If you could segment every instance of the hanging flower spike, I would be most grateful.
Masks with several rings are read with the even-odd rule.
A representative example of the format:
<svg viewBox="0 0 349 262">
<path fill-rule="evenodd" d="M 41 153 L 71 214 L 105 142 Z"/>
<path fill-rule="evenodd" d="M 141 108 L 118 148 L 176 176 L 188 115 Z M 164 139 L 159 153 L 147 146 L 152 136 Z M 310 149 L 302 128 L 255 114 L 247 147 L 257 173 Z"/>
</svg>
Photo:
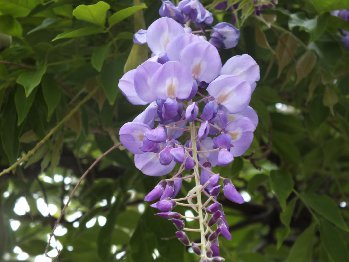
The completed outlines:
<svg viewBox="0 0 349 262">
<path fill-rule="evenodd" d="M 146 43 L 154 56 L 126 74 L 119 80 L 119 88 L 129 102 L 135 105 L 149 105 L 133 121 L 123 125 L 119 132 L 121 143 L 134 155 L 135 165 L 143 174 L 150 176 L 168 176 L 157 184 L 143 199 L 148 202 L 153 202 L 150 206 L 159 211 L 156 215 L 171 221 L 177 230 L 176 237 L 186 246 L 191 246 L 195 254 L 199 256 L 201 262 L 214 261 L 224 261 L 219 252 L 219 237 L 232 238 L 224 211 L 218 199 L 221 193 L 230 201 L 241 204 L 245 201 L 230 180 L 222 177 L 212 171 L 215 166 L 227 165 L 246 152 L 253 140 L 253 134 L 258 123 L 258 115 L 249 105 L 252 94 L 260 77 L 259 66 L 251 56 L 245 54 L 232 57 L 222 66 L 221 58 L 217 48 L 232 48 L 238 43 L 239 31 L 230 24 L 220 23 L 213 27 L 210 43 L 203 35 L 195 35 L 187 25 L 191 24 L 202 27 L 210 25 L 213 21 L 212 14 L 197 0 L 182 0 L 177 7 L 171 1 L 163 0 L 159 12 L 162 17 L 151 24 L 147 30 L 137 31 L 134 42 L 142 44 Z M 192 209 L 198 226 L 194 228 L 187 228 L 184 215 L 176 212 L 177 206 L 184 206 Z M 181 193 L 182 184 L 187 182 L 195 184 L 185 196 L 176 197 Z M 197 233 L 200 242 L 196 243 L 189 239 L 187 232 Z"/>
</svg>

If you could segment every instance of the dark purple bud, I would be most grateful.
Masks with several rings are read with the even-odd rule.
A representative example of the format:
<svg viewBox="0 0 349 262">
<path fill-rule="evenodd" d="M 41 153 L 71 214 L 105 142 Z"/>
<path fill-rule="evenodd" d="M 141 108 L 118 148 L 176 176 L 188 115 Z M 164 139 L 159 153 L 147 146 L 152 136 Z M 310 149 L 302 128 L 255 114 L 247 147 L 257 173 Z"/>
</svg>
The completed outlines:
<svg viewBox="0 0 349 262">
<path fill-rule="evenodd" d="M 146 138 L 144 138 L 142 147 L 142 151 L 145 152 L 152 152 L 156 153 L 159 152 L 160 148 L 159 144 L 155 142 L 151 141 Z"/>
<path fill-rule="evenodd" d="M 224 185 L 223 189 L 224 195 L 227 199 L 238 204 L 243 204 L 244 202 L 244 200 L 240 193 L 236 190 L 235 186 L 233 185 L 229 179 L 224 179 Z"/>
<path fill-rule="evenodd" d="M 170 152 L 172 148 L 170 147 L 166 147 L 160 152 L 159 156 L 159 160 L 162 165 L 168 165 L 173 161 L 173 157 L 171 153 Z"/>
<path fill-rule="evenodd" d="M 164 181 L 162 181 L 154 187 L 154 189 L 147 194 L 144 199 L 145 201 L 150 202 L 154 201 L 159 199 L 164 192 L 165 188 L 165 184 L 166 185 Z"/>
<path fill-rule="evenodd" d="M 228 149 L 231 148 L 231 143 L 232 141 L 231 136 L 230 136 L 227 134 L 222 134 L 218 136 L 213 139 L 214 144 L 219 148 L 224 148 Z"/>
<path fill-rule="evenodd" d="M 179 10 L 184 14 L 194 23 L 200 25 L 200 24 L 204 24 L 211 25 L 213 21 L 213 17 L 211 13 L 207 10 L 204 7 L 200 2 L 201 1 L 193 0 L 182 0 L 178 5 Z"/>
<path fill-rule="evenodd" d="M 177 229 L 177 230 L 181 230 L 183 229 L 185 224 L 183 220 L 174 218 L 175 219 L 171 219 L 171 223 L 172 221 L 173 223 Z"/>
<path fill-rule="evenodd" d="M 176 120 L 179 115 L 178 112 L 180 108 L 179 104 L 176 100 L 168 98 L 163 104 L 161 114 L 161 118 L 165 120 Z"/>
<path fill-rule="evenodd" d="M 198 133 L 198 138 L 200 139 L 204 139 L 208 136 L 210 127 L 208 121 L 203 122 L 205 123 L 201 123 Z"/>
<path fill-rule="evenodd" d="M 139 31 L 134 34 L 133 41 L 136 45 L 137 44 L 141 45 L 146 44 L 147 40 L 146 42 L 146 36 L 147 30 L 141 29 Z"/>
<path fill-rule="evenodd" d="M 186 21 L 182 13 L 181 12 L 171 1 L 167 0 L 163 0 L 162 2 L 162 6 L 160 7 L 159 12 L 160 16 L 165 17 L 169 17 L 175 20 L 180 23 L 184 24 Z"/>
<path fill-rule="evenodd" d="M 213 241 L 210 244 L 210 248 L 212 252 L 213 257 L 215 257 L 220 256 L 219 243 L 217 239 Z"/>
<path fill-rule="evenodd" d="M 214 213 L 219 210 L 221 210 L 221 204 L 216 202 L 212 204 L 206 208 L 206 210 L 207 212 L 212 214 L 213 213 Z"/>
<path fill-rule="evenodd" d="M 190 170 L 194 168 L 195 164 L 195 163 L 192 157 L 190 156 L 188 156 L 185 161 L 185 169 Z"/>
<path fill-rule="evenodd" d="M 212 216 L 209 221 L 208 224 L 210 227 L 215 224 L 222 215 L 223 214 L 219 211 L 216 211 Z"/>
<path fill-rule="evenodd" d="M 225 223 L 221 220 L 218 220 L 219 227 L 218 225 L 218 227 L 222 236 L 228 240 L 231 240 L 232 238 L 231 234 L 228 228 Z"/>
<path fill-rule="evenodd" d="M 181 189 L 182 185 L 182 177 L 180 176 L 174 180 L 174 192 L 172 196 L 172 198 L 176 197 Z"/>
<path fill-rule="evenodd" d="M 218 157 L 218 165 L 222 166 L 226 165 L 230 163 L 234 160 L 234 157 L 232 153 L 227 149 L 223 148 L 224 149 L 219 150 Z"/>
<path fill-rule="evenodd" d="M 187 121 L 191 122 L 195 120 L 198 114 L 199 110 L 199 109 L 195 102 L 191 104 L 187 107 L 185 114 L 185 117 Z"/>
<path fill-rule="evenodd" d="M 155 208 L 162 212 L 168 212 L 172 210 L 173 209 L 175 205 L 175 201 L 168 199 L 164 199 L 166 200 L 161 200 L 156 203 L 152 204 L 151 207 Z"/>
<path fill-rule="evenodd" d="M 181 217 L 181 215 L 179 213 L 175 212 L 159 212 L 161 213 L 157 213 L 156 215 L 163 218 L 168 219 L 180 219 Z"/>
<path fill-rule="evenodd" d="M 156 142 L 162 142 L 166 141 L 167 137 L 165 128 L 163 126 L 159 126 L 154 129 L 150 130 L 145 133 L 146 138 L 151 141 Z"/>
<path fill-rule="evenodd" d="M 175 161 L 179 163 L 183 163 L 185 159 L 185 151 L 183 147 L 179 147 L 175 148 L 172 148 L 170 152 L 174 158 Z"/>
<path fill-rule="evenodd" d="M 223 1 L 223 2 L 218 3 L 215 7 L 216 10 L 226 10 L 227 8 L 227 1 Z"/>
<path fill-rule="evenodd" d="M 189 238 L 188 237 L 184 231 L 177 231 L 176 234 L 176 236 L 179 240 L 181 242 L 186 246 L 189 246 L 190 244 Z"/>
<path fill-rule="evenodd" d="M 204 106 L 203 111 L 201 115 L 201 119 L 208 121 L 212 119 L 215 115 L 217 111 L 218 107 L 217 103 L 214 101 L 210 101 Z"/>
<path fill-rule="evenodd" d="M 172 197 L 174 193 L 174 183 L 175 182 L 171 181 L 167 183 L 163 193 L 160 199 L 161 200 L 169 198 L 173 198 Z"/>
<path fill-rule="evenodd" d="M 238 44 L 240 36 L 240 31 L 235 27 L 231 24 L 224 22 L 220 23 L 219 23 L 212 28 L 211 38 L 209 42 L 218 48 L 229 49 L 234 47 Z"/>
<path fill-rule="evenodd" d="M 214 231 L 214 232 L 209 235 L 208 240 L 211 242 L 217 239 L 220 233 L 220 229 L 218 227 L 218 229 Z"/>
<path fill-rule="evenodd" d="M 221 188 L 221 186 L 219 185 L 217 186 L 216 186 L 209 190 L 209 194 L 214 197 L 217 197 L 219 195 Z"/>
<path fill-rule="evenodd" d="M 200 246 L 196 243 L 192 243 L 192 248 L 195 254 L 196 254 L 200 256 L 201 255 L 201 251 Z"/>
</svg>

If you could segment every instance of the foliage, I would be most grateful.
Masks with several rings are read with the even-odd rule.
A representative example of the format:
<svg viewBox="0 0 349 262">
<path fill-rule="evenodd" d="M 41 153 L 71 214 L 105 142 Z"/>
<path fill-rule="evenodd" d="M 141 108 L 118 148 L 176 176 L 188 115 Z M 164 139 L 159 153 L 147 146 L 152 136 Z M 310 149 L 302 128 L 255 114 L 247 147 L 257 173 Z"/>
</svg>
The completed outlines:
<svg viewBox="0 0 349 262">
<path fill-rule="evenodd" d="M 237 187 L 252 200 L 241 206 L 223 202 L 234 239 L 222 243 L 222 252 L 227 261 L 320 261 L 343 262 L 349 259 L 348 213 L 349 191 L 349 53 L 341 44 L 338 28 L 349 30 L 349 23 L 328 13 L 332 10 L 349 8 L 349 1 L 301 0 L 280 0 L 276 8 L 266 10 L 260 17 L 253 14 L 252 1 L 243 0 L 238 12 L 241 40 L 237 47 L 224 53 L 226 59 L 235 54 L 247 53 L 254 57 L 261 67 L 262 78 L 252 98 L 252 105 L 258 113 L 260 120 L 253 145 L 248 154 L 218 171 L 225 176 L 234 178 Z M 8 0 L 0 2 L 0 160 L 1 170 L 17 162 L 14 172 L 0 176 L 0 256 L 5 261 L 20 259 L 20 249 L 33 258 L 44 253 L 48 235 L 69 193 L 81 175 L 96 158 L 117 142 L 118 128 L 142 110 L 128 104 L 118 90 L 117 83 L 123 72 L 141 63 L 148 54 L 146 48 L 131 46 L 133 32 L 157 19 L 160 1 L 138 1 Z M 80 186 L 61 223 L 56 237 L 63 249 L 60 255 L 60 261 L 196 261 L 194 256 L 185 250 L 174 237 L 174 229 L 171 224 L 153 216 L 153 211 L 142 203 L 143 196 L 158 182 L 156 178 L 144 177 L 134 166 L 130 154 L 120 149 L 106 156 Z M 203 1 L 215 13 L 215 19 L 230 22 L 231 12 L 214 10 L 214 4 L 221 1 Z M 55 255 L 56 250 L 52 249 L 49 254 Z"/>
</svg>

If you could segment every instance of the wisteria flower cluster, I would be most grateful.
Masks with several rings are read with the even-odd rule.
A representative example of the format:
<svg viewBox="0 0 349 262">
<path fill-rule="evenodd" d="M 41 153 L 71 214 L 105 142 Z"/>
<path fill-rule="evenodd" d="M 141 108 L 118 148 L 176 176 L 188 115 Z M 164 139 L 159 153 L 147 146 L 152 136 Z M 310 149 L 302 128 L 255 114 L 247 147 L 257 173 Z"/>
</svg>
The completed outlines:
<svg viewBox="0 0 349 262">
<path fill-rule="evenodd" d="M 241 205 L 244 201 L 230 179 L 213 172 L 213 167 L 229 165 L 235 158 L 244 154 L 251 144 L 258 121 L 257 113 L 248 105 L 252 94 L 260 77 L 259 67 L 253 58 L 246 54 L 233 56 L 222 65 L 221 57 L 216 47 L 218 42 L 225 47 L 235 32 L 222 30 L 223 39 L 213 33 L 210 42 L 204 36 L 192 31 L 188 26 L 191 22 L 194 26 L 213 23 L 212 14 L 207 11 L 198 0 L 182 0 L 177 7 L 171 1 L 164 1 L 159 13 L 164 16 L 152 23 L 147 30 L 140 31 L 135 35 L 136 41 L 147 44 L 154 55 L 135 69 L 126 73 L 119 81 L 119 87 L 129 102 L 135 105 L 148 105 L 143 112 L 132 121 L 123 125 L 119 132 L 121 142 L 134 156 L 135 166 L 144 174 L 150 176 L 162 176 L 173 174 L 161 180 L 145 197 L 145 201 L 154 202 L 151 206 L 159 211 L 157 215 L 171 221 L 177 229 L 176 236 L 184 245 L 189 246 L 199 256 L 201 262 L 216 261 L 225 261 L 220 255 L 218 238 L 221 236 L 227 239 L 231 239 L 229 228 L 222 206 L 217 199 L 221 191 L 226 198 Z M 191 208 L 196 214 L 193 218 L 198 226 L 194 228 L 187 228 L 184 214 L 175 211 L 176 206 Z M 184 181 L 195 185 L 184 197 L 177 197 Z M 200 242 L 190 241 L 188 232 L 199 235 Z M 212 32 L 220 32 L 219 27 Z"/>
<path fill-rule="evenodd" d="M 345 21 L 349 21 L 349 9 L 342 9 L 344 10 L 339 10 L 332 12 L 332 15 L 337 16 L 345 20 Z M 344 30 L 340 30 L 342 42 L 345 48 L 349 50 L 349 31 Z"/>
</svg>

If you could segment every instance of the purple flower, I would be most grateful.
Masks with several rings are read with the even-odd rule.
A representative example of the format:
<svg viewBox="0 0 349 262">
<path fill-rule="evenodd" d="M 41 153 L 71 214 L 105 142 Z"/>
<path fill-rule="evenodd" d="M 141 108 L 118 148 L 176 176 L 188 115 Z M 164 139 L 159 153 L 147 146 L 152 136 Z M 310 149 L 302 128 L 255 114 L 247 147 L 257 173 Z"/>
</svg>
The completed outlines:
<svg viewBox="0 0 349 262">
<path fill-rule="evenodd" d="M 199 257 L 201 255 L 201 251 L 200 246 L 196 243 L 192 243 L 192 248 L 195 254 L 197 254 Z"/>
<path fill-rule="evenodd" d="M 243 198 L 240 194 L 236 189 L 234 185 L 232 184 L 230 180 L 226 179 L 224 181 L 224 185 L 223 189 L 224 195 L 227 199 L 238 204 L 242 204 L 244 203 L 244 199 Z"/>
<path fill-rule="evenodd" d="M 159 126 L 154 129 L 150 130 L 147 130 L 145 133 L 145 137 L 149 140 L 157 143 L 166 141 L 167 137 L 166 133 L 166 129 L 162 126 Z"/>
<path fill-rule="evenodd" d="M 201 123 L 198 133 L 198 138 L 200 139 L 204 139 L 208 136 L 210 128 L 208 121 L 204 121 L 206 122 Z"/>
<path fill-rule="evenodd" d="M 143 153 L 142 149 L 144 137 L 145 137 L 145 133 L 151 129 L 146 125 L 142 123 L 132 122 L 128 122 L 121 127 L 119 133 L 121 143 L 131 152 L 134 154 L 139 154 Z"/>
<path fill-rule="evenodd" d="M 169 0 L 162 0 L 162 4 L 159 10 L 159 12 L 160 16 L 164 17 L 168 17 L 173 19 L 182 24 L 183 24 L 187 21 L 186 20 L 184 16 L 181 12 L 178 7 L 177 7 Z"/>
<path fill-rule="evenodd" d="M 258 65 L 254 59 L 250 56 L 246 54 L 243 55 L 238 55 L 233 57 L 228 60 L 227 61 L 223 66 L 220 73 L 222 75 L 227 75 L 239 77 L 244 81 L 247 81 L 251 86 L 253 92 L 256 86 L 256 82 L 259 81 L 260 77 L 260 70 Z"/>
<path fill-rule="evenodd" d="M 176 234 L 176 236 L 179 240 L 181 242 L 186 246 L 189 246 L 190 245 L 190 241 L 188 237 L 184 231 L 177 231 Z"/>
<path fill-rule="evenodd" d="M 154 201 L 160 198 L 164 191 L 165 187 L 165 183 L 166 182 L 162 181 L 154 187 L 154 189 L 147 194 L 144 199 L 145 201 L 150 202 Z"/>
<path fill-rule="evenodd" d="M 197 24 L 204 24 L 208 25 L 212 24 L 213 20 L 213 17 L 211 13 L 207 10 L 204 7 L 200 2 L 199 0 L 183 0 L 179 3 L 178 7 L 191 21 Z"/>
<path fill-rule="evenodd" d="M 146 37 L 148 45 L 151 50 L 155 55 L 162 56 L 166 53 L 168 45 L 172 40 L 180 35 L 185 33 L 183 26 L 171 18 L 166 17 L 162 17 L 157 20 L 150 25 L 147 31 Z"/>
<path fill-rule="evenodd" d="M 170 220 L 172 221 L 170 222 L 174 222 L 173 223 L 177 229 L 178 230 L 183 230 L 185 224 L 183 220 L 174 218 Z"/>
<path fill-rule="evenodd" d="M 183 147 L 179 147 L 175 148 L 172 148 L 170 152 L 174 158 L 175 161 L 179 163 L 183 163 L 185 159 L 185 151 Z"/>
<path fill-rule="evenodd" d="M 161 164 L 164 165 L 169 165 L 173 160 L 174 159 L 171 153 L 170 154 L 171 148 L 172 147 L 165 147 L 159 154 L 159 159 Z"/>
<path fill-rule="evenodd" d="M 175 212 L 159 212 L 161 213 L 157 213 L 156 215 L 163 218 L 168 219 L 180 219 L 181 217 L 181 215 L 179 213 Z"/>
<path fill-rule="evenodd" d="M 223 75 L 225 76 L 220 76 L 210 83 L 207 89 L 208 93 L 215 98 L 217 104 L 221 105 L 227 110 L 231 113 L 236 113 L 241 111 L 246 108 L 250 101 L 251 97 L 251 88 L 250 84 L 239 77 L 233 76 Z"/>
<path fill-rule="evenodd" d="M 175 192 L 174 183 L 175 182 L 171 181 L 167 183 L 163 194 L 162 195 L 160 199 L 161 200 L 173 197 L 173 196 Z"/>
<path fill-rule="evenodd" d="M 211 35 L 210 43 L 214 45 L 215 47 L 219 48 L 228 49 L 233 48 L 238 44 L 240 36 L 240 31 L 231 24 L 224 22 L 222 22 L 213 27 Z"/>
<path fill-rule="evenodd" d="M 147 152 L 147 153 L 140 154 L 136 154 L 135 157 L 135 166 L 144 174 L 150 176 L 161 176 L 165 175 L 169 173 L 173 170 L 175 166 L 175 162 L 174 161 L 170 164 L 165 166 L 160 163 L 159 158 L 159 154 L 151 152 Z"/>
<path fill-rule="evenodd" d="M 191 104 L 187 107 L 185 114 L 185 117 L 187 121 L 191 122 L 195 120 L 198 114 L 199 110 L 199 109 L 195 102 Z"/>
<path fill-rule="evenodd" d="M 212 204 L 206 208 L 206 211 L 209 213 L 214 213 L 219 210 L 221 210 L 222 207 L 221 204 L 220 204 L 216 202 Z"/>
<path fill-rule="evenodd" d="M 174 201 L 169 199 L 164 199 L 166 200 L 160 200 L 159 202 L 155 202 L 157 203 L 151 205 L 151 207 L 155 208 L 162 212 L 168 212 L 172 210 L 175 206 L 175 202 Z"/>
<path fill-rule="evenodd" d="M 136 44 L 142 45 L 147 43 L 146 38 L 146 36 L 147 30 L 141 29 L 135 33 L 133 38 L 133 42 Z"/>
</svg>

